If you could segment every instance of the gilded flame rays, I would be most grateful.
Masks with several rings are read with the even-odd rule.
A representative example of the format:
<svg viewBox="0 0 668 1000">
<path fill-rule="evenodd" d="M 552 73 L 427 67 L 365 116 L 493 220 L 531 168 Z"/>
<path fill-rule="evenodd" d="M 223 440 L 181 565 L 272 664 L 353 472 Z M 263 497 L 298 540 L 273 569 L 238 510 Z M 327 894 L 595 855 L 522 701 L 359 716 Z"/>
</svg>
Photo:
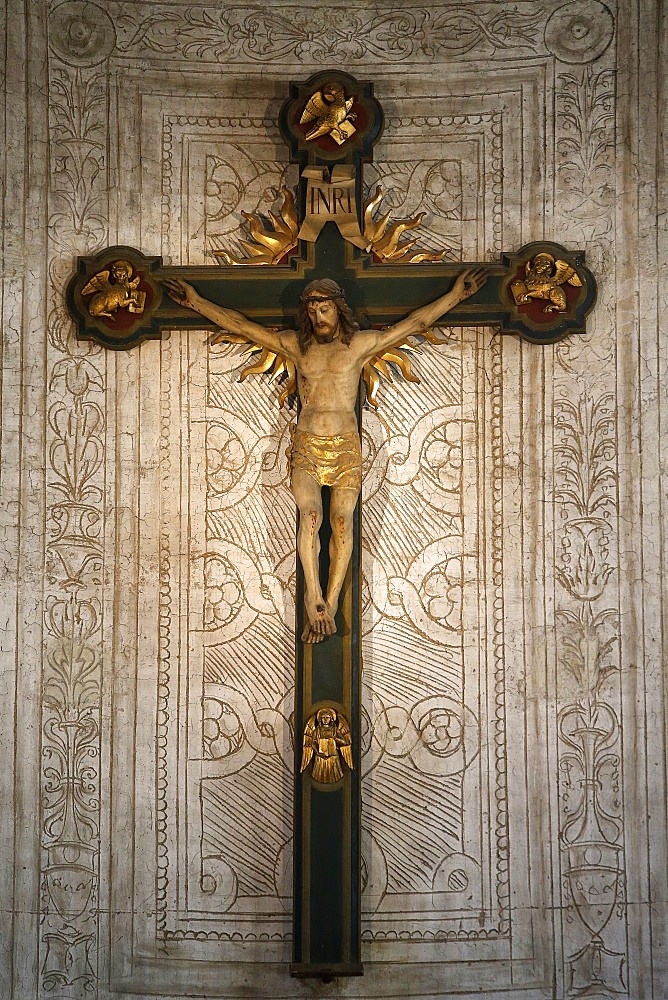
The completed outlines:
<svg viewBox="0 0 668 1000">
<path fill-rule="evenodd" d="M 279 214 L 267 213 L 273 229 L 267 229 L 257 215 L 242 213 L 249 223 L 252 241 L 241 239 L 240 243 L 248 251 L 249 257 L 237 256 L 230 251 L 216 250 L 211 252 L 227 265 L 244 266 L 276 265 L 298 245 L 299 222 L 293 192 L 284 186 L 281 190 L 283 199 Z M 390 212 L 373 219 L 383 197 L 383 188 L 378 185 L 373 196 L 366 200 L 363 207 L 363 234 L 367 241 L 367 250 L 384 263 L 418 263 L 443 260 L 448 251 L 433 253 L 413 250 L 418 238 L 402 241 L 403 234 L 418 227 L 424 218 L 424 212 L 410 218 L 390 222 Z M 296 373 L 294 364 L 282 354 L 273 352 L 240 336 L 226 333 L 215 334 L 210 342 L 215 345 L 224 342 L 246 345 L 245 354 L 253 357 L 253 363 L 244 368 L 240 375 L 241 381 L 253 374 L 268 374 L 273 381 L 281 380 L 282 386 L 278 401 L 281 407 L 296 390 Z M 363 369 L 367 403 L 374 408 L 378 408 L 378 391 L 383 381 L 394 382 L 390 365 L 396 366 L 406 381 L 418 383 L 419 379 L 413 373 L 408 352 L 420 352 L 415 343 L 404 341 L 373 357 Z M 421 336 L 430 343 L 444 343 L 430 330 Z"/>
<path fill-rule="evenodd" d="M 239 241 L 248 254 L 245 258 L 228 250 L 212 250 L 212 255 L 220 259 L 225 265 L 248 266 L 277 265 L 298 245 L 299 222 L 293 192 L 284 186 L 281 190 L 283 200 L 279 213 L 267 212 L 272 228 L 268 229 L 258 215 L 241 212 L 248 222 L 252 239 Z M 366 250 L 383 263 L 417 263 L 443 260 L 448 251 L 433 253 L 413 249 L 417 242 L 417 237 L 401 241 L 405 232 L 414 230 L 422 223 L 425 213 L 420 213 L 412 218 L 390 221 L 390 213 L 386 213 L 377 219 L 373 219 L 383 197 L 383 188 L 378 185 L 373 196 L 366 200 L 363 207 L 363 235 L 367 243 Z"/>
<path fill-rule="evenodd" d="M 412 251 L 418 238 L 411 238 L 401 243 L 401 238 L 406 231 L 414 230 L 421 224 L 425 213 L 420 213 L 415 217 L 390 223 L 390 212 L 386 213 L 374 222 L 374 214 L 383 197 L 383 188 L 378 184 L 374 195 L 364 203 L 364 235 L 367 240 L 370 251 L 383 263 L 417 263 L 442 260 L 446 255 L 447 251 L 432 253 L 425 251 Z"/>
<path fill-rule="evenodd" d="M 240 243 L 249 254 L 246 258 L 237 256 L 229 251 L 221 250 L 212 251 L 213 256 L 220 258 L 224 264 L 244 266 L 276 265 L 286 255 L 297 246 L 297 236 L 299 225 L 293 194 L 287 187 L 281 189 L 283 201 L 278 215 L 273 212 L 267 213 L 273 228 L 270 230 L 265 227 L 259 217 L 244 211 L 242 214 L 249 224 L 252 240 L 241 239 Z"/>
<path fill-rule="evenodd" d="M 239 335 L 222 331 L 211 338 L 211 345 L 230 343 L 244 345 L 243 354 L 253 358 L 253 363 L 246 366 L 238 377 L 241 382 L 249 376 L 265 374 L 273 381 L 280 381 L 281 389 L 278 399 L 280 408 L 297 390 L 295 364 L 280 352 L 274 352 Z M 378 393 L 383 381 L 394 382 L 391 366 L 395 366 L 406 381 L 419 384 L 419 379 L 414 373 L 408 352 L 420 353 L 420 346 L 407 340 L 398 343 L 385 351 L 376 355 L 363 367 L 362 374 L 368 404 L 375 409 L 379 407 Z M 447 339 L 440 339 L 433 330 L 426 330 L 419 337 L 431 344 L 437 345 L 447 343 Z"/>
<path fill-rule="evenodd" d="M 280 352 L 274 352 L 241 336 L 222 331 L 212 337 L 211 343 L 215 345 L 221 343 L 232 343 L 245 345 L 244 354 L 256 358 L 253 363 L 244 368 L 239 377 L 239 381 L 245 380 L 249 375 L 258 374 L 268 374 L 273 381 L 282 380 L 282 387 L 279 397 L 279 406 L 282 407 L 286 401 L 296 390 L 296 371 L 294 363 Z"/>
</svg>

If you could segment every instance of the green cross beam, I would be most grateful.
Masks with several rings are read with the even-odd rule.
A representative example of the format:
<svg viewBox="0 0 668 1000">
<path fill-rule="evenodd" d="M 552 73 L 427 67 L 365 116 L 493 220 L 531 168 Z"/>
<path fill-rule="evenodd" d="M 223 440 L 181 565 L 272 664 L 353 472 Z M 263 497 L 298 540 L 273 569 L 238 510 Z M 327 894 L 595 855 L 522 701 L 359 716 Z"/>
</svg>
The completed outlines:
<svg viewBox="0 0 668 1000">
<path fill-rule="evenodd" d="M 447 314 L 447 326 L 491 326 L 536 343 L 552 344 L 570 333 L 584 333 L 586 318 L 595 303 L 597 285 L 584 264 L 584 251 L 569 251 L 558 244 L 545 241 L 528 244 L 515 253 L 503 254 L 498 262 L 437 263 L 411 264 L 374 262 L 369 255 L 344 241 L 335 226 L 329 221 L 314 244 L 301 242 L 302 253 L 277 266 L 164 266 L 160 257 L 147 257 L 131 247 L 110 247 L 93 257 L 78 257 L 78 272 L 68 286 L 67 299 L 80 339 L 93 341 L 109 349 L 129 349 L 148 339 L 159 338 L 164 329 L 215 329 L 213 323 L 170 300 L 160 283 L 166 278 L 181 278 L 195 285 L 200 294 L 215 303 L 241 312 L 259 323 L 274 326 L 295 326 L 300 294 L 305 283 L 317 277 L 331 277 L 341 285 L 361 327 L 390 324 L 448 291 L 463 269 L 483 267 L 488 279 L 479 291 Z M 535 299 L 518 305 L 513 298 L 510 285 L 525 278 L 528 264 L 539 254 L 550 254 L 555 260 L 564 260 L 579 274 L 581 287 L 564 286 L 567 308 L 564 312 L 545 313 L 545 300 Z M 119 311 L 112 317 L 90 315 L 91 298 L 81 294 L 90 281 L 119 261 L 127 261 L 140 279 L 137 287 L 147 295 L 143 314 Z"/>
<path fill-rule="evenodd" d="M 169 299 L 161 283 L 165 278 L 180 278 L 192 283 L 202 296 L 264 325 L 295 327 L 300 293 L 305 283 L 315 278 L 331 277 L 341 285 L 361 327 L 389 324 L 446 293 L 464 268 L 483 266 L 488 279 L 480 290 L 446 315 L 447 326 L 491 326 L 537 343 L 550 344 L 570 333 L 584 333 L 586 317 L 594 305 L 597 285 L 584 264 L 584 253 L 546 242 L 530 244 L 491 263 L 379 263 L 369 254 L 345 241 L 332 221 L 328 221 L 313 244 L 300 241 L 297 253 L 274 266 L 164 266 L 160 257 L 147 257 L 130 247 L 110 247 L 93 257 L 81 258 L 66 294 L 80 339 L 91 340 L 109 349 L 126 350 L 169 330 L 214 329 L 214 324 Z M 290 971 L 297 977 L 361 975 L 360 854 L 360 639 L 360 512 L 358 503 L 353 554 L 337 615 L 337 634 L 314 646 L 296 640 L 293 964 Z M 360 168 L 383 122 L 375 117 L 370 84 L 361 84 L 339 71 L 323 72 L 294 88 L 281 122 L 293 145 L 293 158 L 302 163 L 330 164 L 341 159 L 341 152 L 324 145 L 313 155 L 295 125 L 309 95 L 324 82 L 338 81 L 355 99 L 357 138 L 347 161 Z M 308 770 L 301 772 L 302 738 L 307 720 L 323 705 L 333 706 L 350 722 L 353 767 L 338 781 L 324 786 Z M 549 280 L 541 293 L 533 262 L 541 255 L 577 275 L 578 282 L 563 282 L 550 300 Z M 321 571 L 324 581 L 328 575 L 328 537 L 321 539 Z M 297 605 L 303 618 L 302 584 L 299 576 Z M 306 213 L 305 187 L 302 182 L 301 219 Z M 354 177 L 360 205 L 361 168 Z M 517 295 L 533 281 L 534 295 Z M 325 508 L 322 527 L 325 532 L 330 521 Z M 300 636 L 304 622 L 300 619 L 295 635 Z"/>
</svg>

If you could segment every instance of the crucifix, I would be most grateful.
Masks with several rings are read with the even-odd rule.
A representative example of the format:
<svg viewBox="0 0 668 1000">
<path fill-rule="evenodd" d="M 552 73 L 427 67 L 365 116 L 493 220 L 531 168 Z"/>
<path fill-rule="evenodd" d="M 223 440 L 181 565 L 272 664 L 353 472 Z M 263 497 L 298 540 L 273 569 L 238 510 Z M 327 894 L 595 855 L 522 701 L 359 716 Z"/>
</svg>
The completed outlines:
<svg viewBox="0 0 668 1000">
<path fill-rule="evenodd" d="M 439 343 L 430 328 L 446 313 L 448 326 L 494 326 L 537 343 L 550 344 L 570 333 L 582 333 L 597 293 L 594 279 L 584 264 L 584 254 L 549 242 L 533 243 L 492 262 L 465 264 L 414 249 L 415 241 L 401 236 L 421 220 L 374 219 L 381 191 L 363 204 L 362 168 L 382 132 L 383 114 L 370 85 L 339 71 L 324 71 L 292 87 L 280 115 L 281 131 L 301 172 L 298 199 L 286 190 L 280 215 L 270 214 L 271 229 L 248 215 L 253 242 L 243 242 L 249 256 L 241 259 L 221 250 L 217 266 L 171 267 L 130 247 L 110 247 L 91 258 L 82 258 L 66 293 L 80 336 L 112 349 L 128 349 L 169 329 L 215 329 L 214 339 L 246 344 L 259 357 L 242 375 L 264 372 L 284 377 L 283 399 L 296 390 L 300 407 L 290 453 L 291 488 L 299 510 L 297 546 L 302 571 L 298 581 L 294 731 L 295 757 L 293 975 L 329 977 L 362 974 L 360 900 L 360 514 L 361 458 L 359 430 L 363 392 L 374 406 L 380 379 L 395 365 L 411 381 L 410 352 L 416 337 Z"/>
</svg>

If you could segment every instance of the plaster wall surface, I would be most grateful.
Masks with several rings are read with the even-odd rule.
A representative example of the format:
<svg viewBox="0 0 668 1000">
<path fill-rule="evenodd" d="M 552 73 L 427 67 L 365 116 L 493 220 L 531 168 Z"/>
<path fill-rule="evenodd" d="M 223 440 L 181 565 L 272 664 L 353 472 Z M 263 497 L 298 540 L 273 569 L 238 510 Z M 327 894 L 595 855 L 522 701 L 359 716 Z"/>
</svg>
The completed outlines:
<svg viewBox="0 0 668 1000">
<path fill-rule="evenodd" d="M 0 747 L 0 995 L 14 1000 L 143 997 L 355 998 L 661 999 L 668 994 L 664 637 L 666 560 L 666 418 L 664 97 L 665 16 L 657 0 L 391 3 L 214 4 L 6 0 L 2 8 L 2 351 L 0 469 Z M 207 333 L 173 331 L 131 352 L 111 352 L 77 341 L 63 296 L 77 257 L 120 243 L 177 264 L 214 263 L 213 252 L 249 236 L 242 212 L 267 214 L 298 179 L 276 125 L 289 85 L 329 66 L 372 81 L 387 124 L 364 175 L 366 195 L 380 185 L 393 220 L 423 214 L 418 245 L 483 263 L 543 238 L 584 250 L 600 293 L 586 333 L 543 348 L 486 329 L 444 330 L 444 346 L 425 348 L 413 362 L 421 383 L 384 386 L 379 411 L 364 411 L 363 602 L 363 977 L 327 985 L 290 979 L 295 517 L 284 458 L 295 408 L 278 409 L 278 385 L 258 376 L 239 382 L 239 348 L 210 345 Z"/>
</svg>

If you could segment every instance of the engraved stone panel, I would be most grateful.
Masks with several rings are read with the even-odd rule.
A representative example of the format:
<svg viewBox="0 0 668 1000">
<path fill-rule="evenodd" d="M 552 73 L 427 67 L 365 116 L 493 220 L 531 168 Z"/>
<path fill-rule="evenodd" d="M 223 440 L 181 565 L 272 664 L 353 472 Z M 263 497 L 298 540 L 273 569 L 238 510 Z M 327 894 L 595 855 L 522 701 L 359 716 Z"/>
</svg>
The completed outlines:
<svg viewBox="0 0 668 1000">
<path fill-rule="evenodd" d="M 364 177 L 367 195 L 383 185 L 383 208 L 397 218 L 426 213 L 416 234 L 424 247 L 482 261 L 541 237 L 585 250 L 600 292 L 587 334 L 543 350 L 481 330 L 456 331 L 415 358 L 422 384 L 385 386 L 379 413 L 364 411 L 364 766 L 363 856 L 364 980 L 337 982 L 336 996 L 438 997 L 456 992 L 515 998 L 663 998 L 668 982 L 666 919 L 665 599 L 665 293 L 656 290 L 665 252 L 663 167 L 658 164 L 667 106 L 661 74 L 665 32 L 658 3 L 534 0 L 394 6 L 355 0 L 319 5 L 53 2 L 43 6 L 12 0 L 3 8 L 2 283 L 1 477 L 3 800 L 14 805 L 1 827 L 0 994 L 13 998 L 193 996 L 310 998 L 330 988 L 290 980 L 294 515 L 283 456 L 294 410 L 278 411 L 276 385 L 257 377 L 237 383 L 238 348 L 209 346 L 206 335 L 174 333 L 125 355 L 76 342 L 62 296 L 76 257 L 122 242 L 175 263 L 214 263 L 214 250 L 239 246 L 248 213 L 275 210 L 279 187 L 298 183 L 275 123 L 288 83 L 332 65 L 373 80 L 387 123 Z"/>
</svg>

